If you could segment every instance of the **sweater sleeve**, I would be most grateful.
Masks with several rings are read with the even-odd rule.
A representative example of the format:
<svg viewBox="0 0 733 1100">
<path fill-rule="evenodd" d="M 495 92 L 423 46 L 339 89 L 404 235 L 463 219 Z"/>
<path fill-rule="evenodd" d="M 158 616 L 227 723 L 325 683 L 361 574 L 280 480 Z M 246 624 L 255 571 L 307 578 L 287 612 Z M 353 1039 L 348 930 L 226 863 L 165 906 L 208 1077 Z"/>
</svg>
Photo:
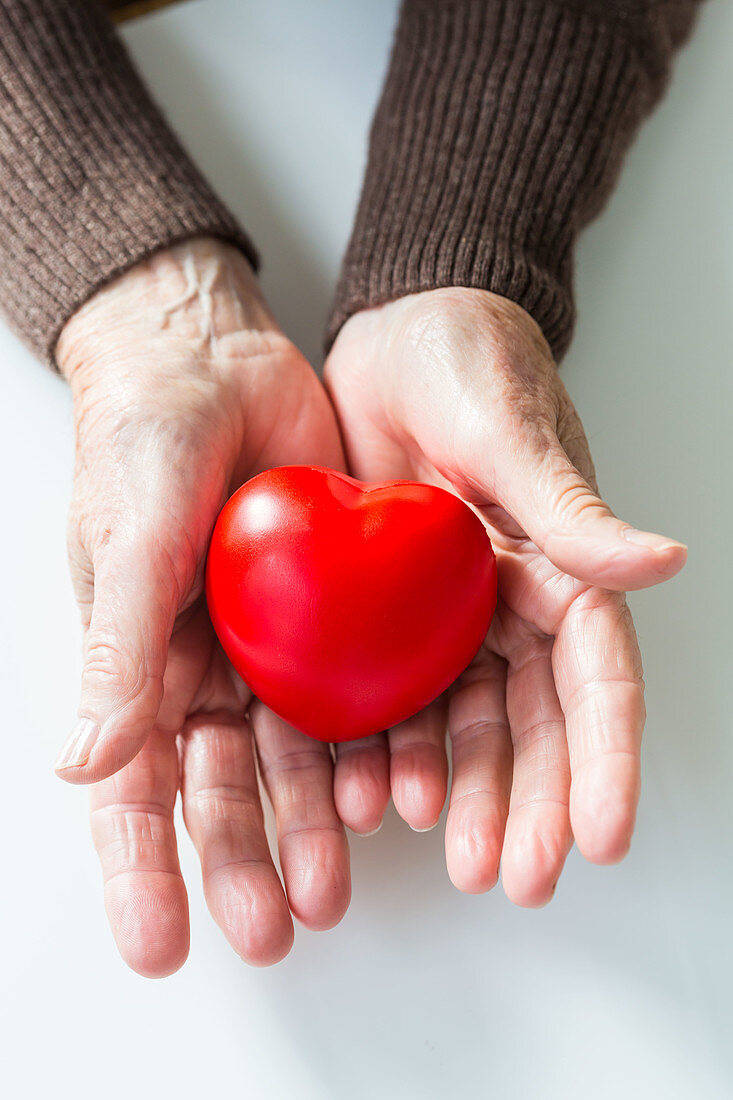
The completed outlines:
<svg viewBox="0 0 733 1100">
<path fill-rule="evenodd" d="M 193 235 L 214 235 L 236 244 L 256 268 L 258 259 L 252 243 L 194 166 L 149 95 L 101 5 L 92 0 L 0 0 L 0 306 L 11 326 L 39 356 L 51 364 L 58 335 L 71 314 L 102 285 L 154 251 Z"/>
<path fill-rule="evenodd" d="M 573 246 L 580 229 L 600 211 L 615 182 L 625 153 L 642 119 L 659 99 L 666 85 L 674 52 L 688 36 L 700 0 L 403 0 L 385 85 L 371 129 L 366 173 L 351 239 L 344 260 L 326 337 L 327 348 L 351 313 L 411 293 L 444 286 L 465 286 L 493 291 L 518 303 L 536 319 L 558 360 L 569 346 L 574 320 L 572 281 Z"/>
</svg>

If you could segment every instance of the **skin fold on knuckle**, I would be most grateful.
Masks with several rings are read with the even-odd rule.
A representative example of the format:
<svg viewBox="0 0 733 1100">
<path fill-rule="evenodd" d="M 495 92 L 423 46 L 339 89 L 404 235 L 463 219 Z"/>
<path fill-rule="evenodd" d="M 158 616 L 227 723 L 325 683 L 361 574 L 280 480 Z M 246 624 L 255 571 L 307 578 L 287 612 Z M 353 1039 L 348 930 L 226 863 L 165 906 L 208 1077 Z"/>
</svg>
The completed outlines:
<svg viewBox="0 0 733 1100">
<path fill-rule="evenodd" d="M 596 496 L 591 485 L 586 481 L 578 471 L 568 472 L 564 469 L 551 468 L 548 472 L 548 494 L 551 498 L 551 509 L 546 523 L 545 544 L 545 552 L 552 558 L 553 544 L 561 545 L 564 540 L 575 535 L 577 528 L 590 524 L 595 520 L 609 518 L 612 514 L 606 504 Z"/>
<path fill-rule="evenodd" d="M 94 573 L 89 555 L 86 550 L 80 528 L 80 522 L 78 516 L 70 514 L 66 527 L 66 547 L 69 572 L 76 600 L 82 619 L 82 624 L 86 630 L 90 622 L 94 595 Z"/>
<path fill-rule="evenodd" d="M 150 670 L 140 657 L 126 649 L 117 638 L 88 631 L 85 643 L 84 666 L 82 676 L 82 695 L 88 699 L 103 696 L 107 704 L 119 708 L 139 701 L 150 687 L 162 689 L 162 669 Z"/>
<path fill-rule="evenodd" d="M 202 846 L 208 841 L 216 838 L 221 830 L 224 834 L 248 837 L 253 841 L 258 839 L 264 827 L 264 815 L 258 791 L 236 785 L 226 786 L 221 786 L 186 791 L 183 801 L 184 821 L 191 836 Z"/>
</svg>

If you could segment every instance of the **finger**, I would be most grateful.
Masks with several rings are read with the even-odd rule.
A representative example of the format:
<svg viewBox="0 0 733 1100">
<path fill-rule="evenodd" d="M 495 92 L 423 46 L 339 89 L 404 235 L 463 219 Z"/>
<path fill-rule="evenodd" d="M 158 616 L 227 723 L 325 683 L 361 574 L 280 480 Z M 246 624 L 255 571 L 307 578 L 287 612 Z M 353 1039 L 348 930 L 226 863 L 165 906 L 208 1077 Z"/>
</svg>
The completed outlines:
<svg viewBox="0 0 733 1100">
<path fill-rule="evenodd" d="M 447 868 L 450 879 L 458 889 L 468 893 L 480 893 L 491 889 L 497 881 L 509 803 L 512 769 L 512 753 L 505 699 L 506 685 L 506 662 L 491 653 L 464 673 L 450 701 L 448 723 L 452 747 L 452 779 L 445 838 Z"/>
<path fill-rule="evenodd" d="M 116 775 L 92 786 L 90 796 L 92 836 L 102 867 L 106 911 L 120 954 L 132 969 L 147 977 L 164 977 L 179 969 L 187 957 L 189 946 L 188 903 L 179 865 L 173 819 L 173 812 L 178 786 L 178 758 L 174 739 L 156 730 L 136 758 Z"/>
<path fill-rule="evenodd" d="M 351 894 L 349 851 L 345 831 L 336 811 L 333 798 L 333 764 L 328 744 L 311 739 L 296 730 L 257 701 L 252 708 L 252 717 L 262 778 L 275 813 L 280 861 L 288 902 L 294 915 L 310 930 L 325 930 L 340 922 L 348 907 Z"/>
<path fill-rule="evenodd" d="M 590 589 L 573 601 L 557 634 L 553 657 L 558 694 L 565 715 L 572 777 L 570 812 L 573 831 L 581 853 L 594 863 L 612 863 L 622 859 L 630 846 L 640 789 L 640 745 L 645 718 L 644 693 L 641 658 L 632 620 L 623 595 Z"/>
<path fill-rule="evenodd" d="M 551 661 L 552 639 L 531 634 L 508 654 L 507 707 L 514 753 L 513 779 L 502 861 L 502 882 L 507 896 L 519 906 L 536 907 L 546 904 L 551 898 L 573 840 L 569 814 L 570 771 L 563 714 L 554 683 Z"/>
<path fill-rule="evenodd" d="M 388 735 L 390 751 L 390 781 L 394 805 L 400 815 L 415 832 L 427 831 L 437 824 L 447 793 L 448 767 L 446 749 L 447 703 L 445 698 L 441 697 L 422 711 L 390 730 Z"/>
<path fill-rule="evenodd" d="M 235 951 L 250 965 L 263 966 L 274 964 L 287 955 L 293 944 L 294 930 L 286 898 L 269 849 L 258 788 L 251 727 L 235 721 L 227 714 L 196 715 L 187 721 L 181 739 L 182 792 L 184 819 L 201 861 L 205 897 L 211 913 Z"/>
<path fill-rule="evenodd" d="M 72 783 L 93 783 L 119 770 L 139 752 L 151 730 L 161 702 L 168 646 L 181 596 L 169 560 L 151 542 L 121 546 L 110 540 L 95 566 L 93 607 L 84 645 L 84 660 L 77 722 L 55 765 L 58 775 Z"/>
<path fill-rule="evenodd" d="M 664 536 L 636 529 L 616 516 L 571 462 L 556 436 L 549 428 L 528 419 L 519 421 L 512 430 L 513 446 L 489 459 L 496 469 L 486 469 L 482 480 L 487 496 L 487 503 L 496 502 L 508 511 L 530 538 L 559 569 L 590 584 L 621 591 L 644 588 L 670 578 L 682 568 L 686 561 L 687 547 Z"/>
<path fill-rule="evenodd" d="M 383 732 L 371 736 L 335 744 L 334 783 L 334 803 L 340 819 L 353 831 L 362 836 L 372 835 L 381 828 L 384 812 L 390 797 L 390 755 L 387 737 Z"/>
</svg>

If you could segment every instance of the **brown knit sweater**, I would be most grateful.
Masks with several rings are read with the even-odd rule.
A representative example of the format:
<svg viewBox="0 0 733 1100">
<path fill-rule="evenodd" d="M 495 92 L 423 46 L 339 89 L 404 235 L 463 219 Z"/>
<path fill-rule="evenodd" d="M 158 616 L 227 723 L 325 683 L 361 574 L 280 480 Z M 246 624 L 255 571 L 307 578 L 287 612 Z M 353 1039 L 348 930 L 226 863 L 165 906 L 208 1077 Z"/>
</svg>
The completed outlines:
<svg viewBox="0 0 733 1100">
<path fill-rule="evenodd" d="M 327 343 L 352 312 L 408 293 L 450 284 L 484 288 L 515 300 L 536 318 L 558 358 L 566 350 L 572 330 L 572 248 L 578 232 L 604 205 L 636 128 L 664 90 L 674 52 L 687 36 L 700 0 L 404 0 L 383 93 L 372 127 L 365 181 L 328 328 Z M 251 242 L 202 177 L 151 100 L 101 6 L 93 0 L 0 0 L 0 304 L 11 326 L 50 364 L 59 332 L 76 308 L 106 282 L 155 250 L 192 235 L 211 234 L 237 243 L 256 268 L 259 260 Z"/>
</svg>

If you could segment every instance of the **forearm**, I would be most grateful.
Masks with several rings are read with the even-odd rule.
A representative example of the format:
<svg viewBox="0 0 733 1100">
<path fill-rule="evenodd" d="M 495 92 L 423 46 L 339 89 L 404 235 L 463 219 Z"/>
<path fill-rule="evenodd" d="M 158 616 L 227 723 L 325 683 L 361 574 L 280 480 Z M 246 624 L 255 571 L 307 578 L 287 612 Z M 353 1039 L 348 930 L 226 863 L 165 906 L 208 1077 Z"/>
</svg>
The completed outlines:
<svg viewBox="0 0 733 1100">
<path fill-rule="evenodd" d="M 568 347 L 573 326 L 572 251 L 578 231 L 601 209 L 615 182 L 625 153 L 639 125 L 664 90 L 674 52 L 688 34 L 700 0 L 404 0 L 384 90 L 372 127 L 366 178 L 326 337 L 330 344 L 344 321 L 355 311 L 414 292 L 445 286 L 465 286 L 493 291 L 518 303 L 537 320 L 558 359 Z"/>
<path fill-rule="evenodd" d="M 56 340 L 66 321 L 97 289 L 154 251 L 190 236 L 220 236 L 238 245 L 254 265 L 258 261 L 252 244 L 189 158 L 147 92 L 103 10 L 91 0 L 0 0 L 0 305 L 11 325 L 39 356 L 52 362 Z"/>
</svg>

